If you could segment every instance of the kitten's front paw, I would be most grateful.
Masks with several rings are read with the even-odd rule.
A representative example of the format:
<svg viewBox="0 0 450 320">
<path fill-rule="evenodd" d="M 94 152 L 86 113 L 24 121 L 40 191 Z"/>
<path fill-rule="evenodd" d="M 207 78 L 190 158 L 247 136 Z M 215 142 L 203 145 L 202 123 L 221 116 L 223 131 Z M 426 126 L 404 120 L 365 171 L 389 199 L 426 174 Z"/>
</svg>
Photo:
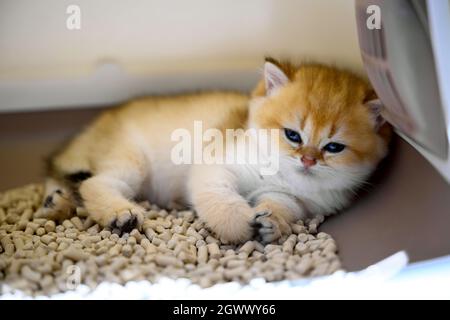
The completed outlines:
<svg viewBox="0 0 450 320">
<path fill-rule="evenodd" d="M 119 211 L 110 218 L 110 222 L 108 224 L 111 229 L 118 229 L 122 233 L 129 232 L 136 228 L 140 228 L 144 220 L 145 209 L 137 206 L 136 207 L 123 209 Z"/>
<path fill-rule="evenodd" d="M 250 223 L 251 219 L 251 211 L 249 211 L 248 214 L 240 213 L 242 214 L 237 214 L 232 218 L 220 221 L 214 225 L 209 224 L 209 226 L 219 238 L 221 242 L 228 244 L 235 244 L 242 243 L 252 238 L 254 231 Z"/>
<path fill-rule="evenodd" d="M 274 241 L 278 239 L 283 235 L 291 233 L 291 229 L 289 225 L 282 216 L 272 212 L 268 210 L 257 212 L 251 224 L 255 230 L 257 235 L 261 238 L 261 241 L 265 243 L 269 243 Z"/>
</svg>

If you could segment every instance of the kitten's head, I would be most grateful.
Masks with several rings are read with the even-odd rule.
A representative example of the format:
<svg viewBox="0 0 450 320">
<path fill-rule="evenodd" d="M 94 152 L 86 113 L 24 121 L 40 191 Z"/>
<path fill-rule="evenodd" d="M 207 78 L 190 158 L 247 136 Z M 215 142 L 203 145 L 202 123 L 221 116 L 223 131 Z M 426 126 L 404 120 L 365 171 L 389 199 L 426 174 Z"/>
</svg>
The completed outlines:
<svg viewBox="0 0 450 320">
<path fill-rule="evenodd" d="M 250 126 L 255 128 L 280 129 L 280 170 L 289 172 L 289 178 L 298 181 L 298 186 L 314 189 L 351 189 L 363 182 L 386 154 L 388 141 L 390 136 L 390 126 L 384 123 L 381 118 L 379 104 L 373 102 L 376 97 L 368 82 L 352 73 L 317 64 L 307 64 L 296 67 L 287 63 L 279 63 L 271 59 L 265 62 L 264 78 L 253 93 L 250 112 Z"/>
</svg>

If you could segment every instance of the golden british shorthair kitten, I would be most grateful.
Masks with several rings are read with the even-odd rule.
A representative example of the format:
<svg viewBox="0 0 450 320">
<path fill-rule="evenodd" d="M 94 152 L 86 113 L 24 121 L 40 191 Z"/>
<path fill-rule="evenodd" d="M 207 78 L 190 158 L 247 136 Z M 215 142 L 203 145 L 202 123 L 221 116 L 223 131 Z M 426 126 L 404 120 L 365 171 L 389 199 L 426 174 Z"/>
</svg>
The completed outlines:
<svg viewBox="0 0 450 320">
<path fill-rule="evenodd" d="M 84 205 L 93 219 L 103 226 L 125 232 L 142 225 L 145 210 L 134 201 L 142 198 L 161 207 L 174 208 L 193 207 L 201 220 L 225 242 L 236 243 L 246 241 L 256 234 L 267 243 L 291 232 L 290 223 L 308 216 L 333 214 L 348 205 L 354 192 L 370 175 L 387 152 L 390 127 L 382 122 L 378 110 L 370 101 L 376 98 L 372 89 L 366 81 L 348 72 L 317 64 L 302 64 L 297 66 L 268 59 L 264 66 L 264 77 L 250 96 L 227 92 L 215 92 L 163 97 L 152 97 L 135 100 L 119 108 L 104 112 L 86 129 L 50 160 L 44 205 L 36 215 L 59 219 L 72 214 L 76 205 Z M 276 174 L 262 175 L 258 164 L 175 164 L 172 157 L 174 143 L 172 133 L 181 127 L 193 134 L 195 121 L 201 121 L 203 129 L 273 129 L 278 132 L 276 156 L 279 164 Z"/>
</svg>

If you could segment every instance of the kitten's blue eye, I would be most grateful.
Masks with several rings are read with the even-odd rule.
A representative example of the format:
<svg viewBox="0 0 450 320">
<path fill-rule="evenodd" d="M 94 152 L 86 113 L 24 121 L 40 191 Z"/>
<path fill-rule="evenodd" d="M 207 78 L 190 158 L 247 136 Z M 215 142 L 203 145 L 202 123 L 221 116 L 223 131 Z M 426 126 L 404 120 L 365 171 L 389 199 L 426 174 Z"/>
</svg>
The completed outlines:
<svg viewBox="0 0 450 320">
<path fill-rule="evenodd" d="M 291 130 L 286 128 L 284 129 L 286 137 L 291 141 L 298 144 L 302 143 L 302 140 L 299 133 L 293 130 Z"/>
<path fill-rule="evenodd" d="M 338 143 L 331 142 L 333 143 L 328 143 L 323 149 L 328 152 L 333 153 L 338 153 L 344 150 L 345 149 L 345 145 Z"/>
</svg>

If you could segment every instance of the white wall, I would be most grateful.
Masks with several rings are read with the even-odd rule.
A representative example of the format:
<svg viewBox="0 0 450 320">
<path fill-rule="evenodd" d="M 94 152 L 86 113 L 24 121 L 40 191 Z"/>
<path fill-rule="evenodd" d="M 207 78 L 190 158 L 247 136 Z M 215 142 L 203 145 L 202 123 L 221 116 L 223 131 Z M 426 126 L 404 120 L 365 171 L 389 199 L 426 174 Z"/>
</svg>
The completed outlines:
<svg viewBox="0 0 450 320">
<path fill-rule="evenodd" d="M 114 103 L 137 95 L 207 88 L 226 88 L 249 90 L 256 80 L 264 55 L 288 57 L 297 60 L 307 58 L 349 67 L 357 71 L 362 71 L 357 39 L 353 0 L 249 0 L 241 1 L 219 0 L 135 0 L 131 1 L 113 0 L 0 0 L 0 111 L 89 105 Z M 66 25 L 66 7 L 76 3 L 81 9 L 81 30 L 67 30 Z"/>
</svg>

